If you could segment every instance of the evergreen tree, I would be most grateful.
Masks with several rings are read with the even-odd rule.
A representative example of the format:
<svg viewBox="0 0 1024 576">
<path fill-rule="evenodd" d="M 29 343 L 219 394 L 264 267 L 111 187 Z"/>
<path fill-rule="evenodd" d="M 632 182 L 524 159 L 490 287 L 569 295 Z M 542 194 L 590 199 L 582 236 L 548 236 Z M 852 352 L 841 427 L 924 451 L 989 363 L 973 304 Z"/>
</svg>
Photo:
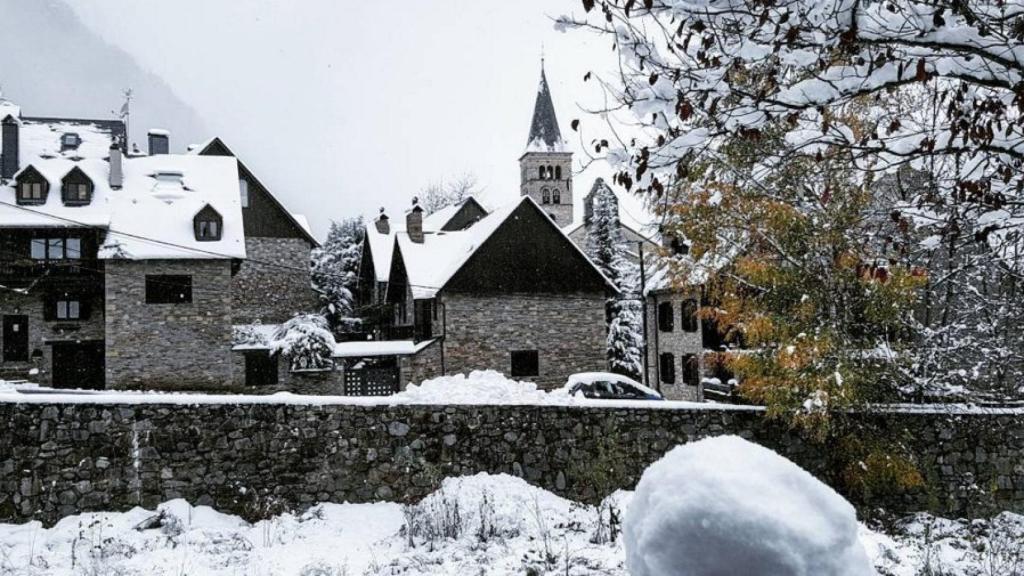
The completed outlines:
<svg viewBox="0 0 1024 576">
<path fill-rule="evenodd" d="M 620 291 L 618 297 L 608 300 L 607 307 L 609 321 L 607 343 L 607 350 L 609 365 L 612 371 L 635 377 L 641 375 L 643 342 L 642 321 L 638 266 L 630 261 L 627 256 L 628 246 L 623 236 L 619 219 L 617 198 L 612 190 L 601 180 L 597 180 L 592 198 L 593 206 L 587 243 L 587 251 L 592 260 Z"/>
<path fill-rule="evenodd" d="M 365 227 L 362 217 L 355 217 L 332 223 L 327 238 L 322 247 L 312 253 L 311 272 L 312 285 L 320 296 L 323 306 L 323 312 L 335 332 L 349 332 L 355 330 L 359 323 L 355 311 L 354 292 L 358 276 L 358 269 L 361 257 L 361 247 Z"/>
</svg>

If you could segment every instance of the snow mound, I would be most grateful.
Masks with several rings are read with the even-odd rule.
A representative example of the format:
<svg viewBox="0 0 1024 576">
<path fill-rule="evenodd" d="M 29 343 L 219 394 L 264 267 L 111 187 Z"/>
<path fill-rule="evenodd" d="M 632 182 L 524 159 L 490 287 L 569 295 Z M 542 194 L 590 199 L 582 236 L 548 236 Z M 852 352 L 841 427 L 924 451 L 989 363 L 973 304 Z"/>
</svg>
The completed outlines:
<svg viewBox="0 0 1024 576">
<path fill-rule="evenodd" d="M 723 436 L 676 447 L 644 471 L 625 519 L 624 534 L 627 567 L 632 576 L 708 576 L 725 574 L 811 576 L 864 576 L 876 574 L 858 538 L 858 525 L 853 507 L 833 490 L 790 461 L 765 448 L 733 436 Z"/>
<path fill-rule="evenodd" d="M 549 403 L 548 394 L 538 389 L 535 383 L 517 381 L 506 378 L 503 374 L 493 370 L 472 371 L 468 376 L 461 374 L 440 377 L 424 381 L 419 385 L 409 385 L 406 390 L 392 397 L 395 401 L 414 403 L 485 404 L 522 404 Z"/>
</svg>

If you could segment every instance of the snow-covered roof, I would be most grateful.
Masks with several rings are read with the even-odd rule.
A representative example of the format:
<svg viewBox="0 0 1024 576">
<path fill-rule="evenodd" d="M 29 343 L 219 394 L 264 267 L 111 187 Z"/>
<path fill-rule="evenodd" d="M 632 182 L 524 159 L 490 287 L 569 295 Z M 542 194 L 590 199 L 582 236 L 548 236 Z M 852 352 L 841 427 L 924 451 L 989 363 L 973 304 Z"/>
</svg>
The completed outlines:
<svg viewBox="0 0 1024 576">
<path fill-rule="evenodd" d="M 459 210 L 464 203 L 459 203 L 446 206 L 430 214 L 423 219 L 423 229 L 431 231 L 439 231 Z"/>
<path fill-rule="evenodd" d="M 0 227 L 96 227 L 109 230 L 99 254 L 100 258 L 175 259 L 245 258 L 245 251 L 236 161 L 229 157 L 200 157 L 188 155 L 122 156 L 123 187 L 113 190 L 109 182 L 111 145 L 124 136 L 123 123 L 113 121 L 37 118 L 22 117 L 19 129 L 19 173 L 33 168 L 46 179 L 51 188 L 44 204 L 17 206 L 13 180 L 0 187 Z M 80 169 L 93 183 L 93 196 L 88 205 L 68 206 L 63 203 L 61 189 L 62 179 L 75 168 Z M 192 218 L 208 204 L 224 219 L 221 240 L 199 242 L 195 238 Z M 62 151 L 61 137 L 69 133 L 75 133 L 80 141 L 77 147 Z"/>
<path fill-rule="evenodd" d="M 377 230 L 375 225 L 371 222 L 366 226 L 365 239 L 365 245 L 371 252 L 374 268 L 375 277 L 378 282 L 387 282 L 389 277 L 392 257 L 394 248 L 395 237 L 397 232 L 393 230 L 386 234 L 381 233 Z"/>
<path fill-rule="evenodd" d="M 435 338 L 416 343 L 410 340 L 382 341 L 356 341 L 337 343 L 333 357 L 338 358 L 370 357 L 379 356 L 403 356 L 416 354 L 434 342 Z"/>
<path fill-rule="evenodd" d="M 407 233 L 401 232 L 395 233 L 398 248 L 401 252 L 411 290 L 415 299 L 433 298 L 440 289 L 455 275 L 477 250 L 508 218 L 517 208 L 526 203 L 533 204 L 536 209 L 541 210 L 529 196 L 522 196 L 514 202 L 496 209 L 467 229 L 448 232 L 425 232 L 423 243 L 412 242 Z M 614 286 L 572 241 L 562 232 L 569 246 L 578 251 L 614 291 Z M 562 230 L 553 225 L 556 230 Z"/>
<path fill-rule="evenodd" d="M 312 231 L 310 225 L 306 216 L 301 214 L 291 213 L 292 217 L 299 226 L 309 234 L 312 235 Z"/>
<path fill-rule="evenodd" d="M 12 102 L 0 98 L 0 120 L 2 120 L 11 115 L 17 121 L 20 117 L 20 107 Z"/>
</svg>

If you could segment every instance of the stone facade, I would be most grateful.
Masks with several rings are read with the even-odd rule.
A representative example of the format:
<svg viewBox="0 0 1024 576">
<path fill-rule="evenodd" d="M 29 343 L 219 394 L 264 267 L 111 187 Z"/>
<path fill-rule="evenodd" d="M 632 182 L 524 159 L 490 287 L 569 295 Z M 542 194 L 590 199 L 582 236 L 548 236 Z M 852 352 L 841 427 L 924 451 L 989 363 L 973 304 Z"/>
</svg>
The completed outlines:
<svg viewBox="0 0 1024 576">
<path fill-rule="evenodd" d="M 604 296 L 600 294 L 512 294 L 493 295 L 441 294 L 442 325 L 446 334 L 444 345 L 445 369 L 448 374 L 467 372 L 477 369 L 493 369 L 511 376 L 511 350 L 537 350 L 539 354 L 539 376 L 515 378 L 534 381 L 542 388 L 551 389 L 563 386 L 570 374 L 586 371 L 603 371 L 608 368 L 605 355 L 606 327 L 604 313 Z"/>
<path fill-rule="evenodd" d="M 570 226 L 573 222 L 572 154 L 567 152 L 528 152 L 520 159 L 521 173 L 521 195 L 531 197 L 545 212 L 554 217 L 556 224 L 561 227 Z M 560 178 L 548 177 L 540 178 L 541 167 L 557 169 L 561 176 Z M 548 192 L 549 202 L 544 202 L 544 190 Z M 553 199 L 557 192 L 559 203 L 554 203 Z"/>
<path fill-rule="evenodd" d="M 278 355 L 276 360 L 278 384 L 270 386 L 246 386 L 246 354 L 269 354 L 268 350 L 253 350 L 245 351 L 237 350 L 232 353 L 232 373 L 235 380 L 235 387 L 241 392 L 248 394 L 271 394 L 285 391 L 297 394 L 322 395 L 344 395 L 345 391 L 344 382 L 344 371 L 340 363 L 334 369 L 316 370 L 291 370 L 288 360 Z"/>
<path fill-rule="evenodd" d="M 701 323 L 697 322 L 697 330 L 693 332 L 683 331 L 681 324 L 681 314 L 684 301 L 694 299 L 699 303 L 699 296 L 673 291 L 653 294 L 647 297 L 647 326 L 648 338 L 647 371 L 650 387 L 659 389 L 667 399 L 698 401 L 702 400 L 700 381 L 704 372 L 703 367 L 703 349 Z M 661 331 L 658 320 L 659 306 L 666 303 L 670 304 L 673 318 L 671 331 Z M 674 370 L 674 383 L 669 383 L 660 369 L 660 359 L 662 354 L 671 354 Z M 691 357 L 697 364 L 696 385 L 685 382 L 686 363 Z"/>
<path fill-rule="evenodd" d="M 8 290 L 0 290 L 0 321 L 4 315 L 24 315 L 28 317 L 29 349 L 30 358 L 28 362 L 13 362 L 0 357 L 0 379 L 29 379 L 43 385 L 51 385 L 53 372 L 53 344 L 65 342 L 72 343 L 87 341 L 102 341 L 104 337 L 104 311 L 103 296 L 101 292 L 82 299 L 89 311 L 87 319 L 70 321 L 66 320 L 47 319 L 43 307 L 49 304 L 43 290 L 35 290 L 27 294 L 21 294 Z M 3 335 L 0 331 L 0 350 L 2 350 L 2 341 Z M 35 369 L 39 371 L 30 375 L 30 371 Z"/>
<path fill-rule="evenodd" d="M 233 316 L 233 324 L 250 324 L 260 320 L 263 324 L 282 323 L 300 312 L 314 312 L 320 307 L 310 282 L 309 264 L 311 247 L 308 241 L 301 238 L 245 237 L 247 258 L 231 281 Z"/>
<path fill-rule="evenodd" d="M 227 260 L 113 260 L 106 263 L 106 367 L 107 387 L 113 389 L 220 390 L 234 383 L 231 354 L 232 334 L 231 262 Z M 192 277 L 192 302 L 179 304 L 146 304 L 146 275 L 188 275 Z"/>
<path fill-rule="evenodd" d="M 770 447 L 827 481 L 839 474 L 829 470 L 829 447 L 809 444 L 754 409 L 606 408 L 574 406 L 485 406 L 296 405 L 249 403 L 184 405 L 132 404 L 48 404 L 39 399 L 30 403 L 0 403 L 0 522 L 53 521 L 83 511 L 126 510 L 138 505 L 151 508 L 174 497 L 252 518 L 286 509 L 302 510 L 317 502 L 413 501 L 436 489 L 442 478 L 482 472 L 515 474 L 566 497 L 591 500 L 598 496 L 589 481 L 594 466 L 615 465 L 617 487 L 632 488 L 644 469 L 673 446 L 707 436 L 737 434 Z M 883 426 L 907 432 L 928 488 L 855 501 L 863 511 L 883 507 L 895 514 L 926 510 L 952 516 L 980 516 L 1003 510 L 1024 512 L 1024 421 L 1019 412 L 980 414 L 903 413 L 880 416 Z"/>
<path fill-rule="evenodd" d="M 434 378 L 442 375 L 442 365 L 444 360 L 442 350 L 444 344 L 442 340 L 438 339 L 413 356 L 399 356 L 399 389 L 403 390 L 410 384 L 419 384 L 424 380 Z"/>
</svg>

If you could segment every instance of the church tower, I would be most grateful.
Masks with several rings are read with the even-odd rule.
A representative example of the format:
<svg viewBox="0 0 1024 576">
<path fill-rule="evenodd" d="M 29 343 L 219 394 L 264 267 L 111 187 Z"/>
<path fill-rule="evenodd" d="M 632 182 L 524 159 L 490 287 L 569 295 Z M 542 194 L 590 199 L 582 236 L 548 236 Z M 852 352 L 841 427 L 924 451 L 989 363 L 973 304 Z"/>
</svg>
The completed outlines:
<svg viewBox="0 0 1024 576">
<path fill-rule="evenodd" d="M 521 168 L 521 195 L 528 195 L 550 215 L 561 228 L 573 223 L 572 153 L 561 136 L 542 61 L 542 70 L 526 150 L 519 160 Z"/>
</svg>

